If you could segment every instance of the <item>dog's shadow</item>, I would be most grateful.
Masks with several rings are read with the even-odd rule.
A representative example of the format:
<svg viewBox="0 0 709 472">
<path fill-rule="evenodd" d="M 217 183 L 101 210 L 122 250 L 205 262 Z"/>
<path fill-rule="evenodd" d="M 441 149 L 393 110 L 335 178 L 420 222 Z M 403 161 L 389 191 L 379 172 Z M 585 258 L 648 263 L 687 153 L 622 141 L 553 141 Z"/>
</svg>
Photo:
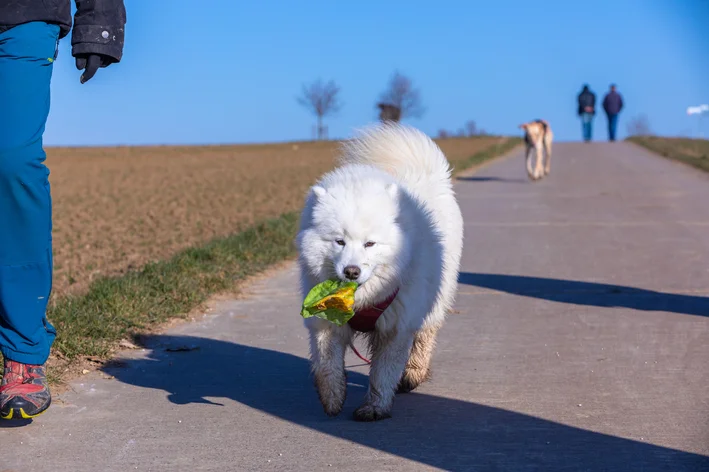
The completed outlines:
<svg viewBox="0 0 709 472">
<path fill-rule="evenodd" d="M 418 393 L 397 396 L 392 419 L 374 424 L 364 424 L 351 421 L 351 413 L 362 399 L 368 380 L 366 376 L 355 372 L 348 372 L 350 394 L 341 416 L 335 419 L 327 418 L 322 410 L 310 378 L 308 360 L 294 355 L 211 339 L 181 336 L 155 335 L 146 339 L 143 344 L 152 349 L 150 358 L 128 361 L 120 367 L 105 367 L 106 371 L 121 382 L 146 388 L 164 390 L 167 394 L 166 400 L 174 404 L 209 403 L 216 409 L 227 408 L 212 399 L 227 398 L 282 419 L 334 437 L 340 438 L 427 465 L 448 470 L 651 470 L 686 471 L 709 470 L 709 458 L 698 455 L 575 428 L 535 417 L 464 401 Z M 194 345 L 200 349 L 185 353 L 170 353 L 157 346 Z"/>
<path fill-rule="evenodd" d="M 514 183 L 525 183 L 529 182 L 529 179 L 515 178 L 506 178 L 494 176 L 460 176 L 455 179 L 459 181 L 474 182 L 491 182 Z"/>
</svg>

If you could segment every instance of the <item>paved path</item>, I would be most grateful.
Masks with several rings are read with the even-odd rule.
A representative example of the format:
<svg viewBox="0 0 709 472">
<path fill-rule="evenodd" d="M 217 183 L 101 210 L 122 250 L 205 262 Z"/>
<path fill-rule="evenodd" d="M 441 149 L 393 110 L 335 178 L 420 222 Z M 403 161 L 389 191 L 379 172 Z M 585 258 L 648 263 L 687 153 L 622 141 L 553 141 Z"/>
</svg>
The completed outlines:
<svg viewBox="0 0 709 472">
<path fill-rule="evenodd" d="M 22 428 L 0 428 L 0 470 L 27 471 L 353 471 L 357 472 L 439 470 L 474 471 L 709 471 L 709 177 L 626 144 L 556 144 L 552 176 L 535 184 L 526 180 L 519 151 L 457 184 L 466 222 L 466 243 L 457 308 L 442 332 L 434 363 L 434 380 L 416 393 L 397 397 L 393 420 L 364 425 L 349 420 L 364 392 L 367 371 L 350 354 L 351 375 L 345 413 L 335 420 L 324 417 L 308 375 L 306 333 L 299 320 L 295 270 L 290 265 L 250 287 L 249 298 L 218 303 L 215 313 L 150 339 L 149 350 L 126 352 L 123 367 L 109 369 L 115 380 L 98 373 L 83 376 L 48 414 Z M 165 350 L 184 346 L 200 348 L 182 353 Z"/>
</svg>

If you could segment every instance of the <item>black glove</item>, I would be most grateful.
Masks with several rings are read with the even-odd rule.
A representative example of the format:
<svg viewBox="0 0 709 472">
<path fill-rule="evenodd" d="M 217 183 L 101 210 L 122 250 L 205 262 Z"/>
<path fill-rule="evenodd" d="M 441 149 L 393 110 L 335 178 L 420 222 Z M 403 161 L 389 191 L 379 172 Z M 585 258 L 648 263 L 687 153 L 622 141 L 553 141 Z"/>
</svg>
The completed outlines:
<svg viewBox="0 0 709 472">
<path fill-rule="evenodd" d="M 84 70 L 80 78 L 80 82 L 83 84 L 92 78 L 100 67 L 105 67 L 114 62 L 110 57 L 99 54 L 82 54 L 76 58 L 76 66 L 78 70 Z"/>
</svg>

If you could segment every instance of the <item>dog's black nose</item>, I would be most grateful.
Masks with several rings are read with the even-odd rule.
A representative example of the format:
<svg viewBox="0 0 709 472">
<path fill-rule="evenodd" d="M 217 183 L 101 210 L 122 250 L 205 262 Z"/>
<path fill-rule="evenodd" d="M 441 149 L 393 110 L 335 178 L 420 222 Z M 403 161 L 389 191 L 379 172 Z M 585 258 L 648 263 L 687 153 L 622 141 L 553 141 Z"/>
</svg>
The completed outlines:
<svg viewBox="0 0 709 472">
<path fill-rule="evenodd" d="M 351 265 L 344 268 L 344 274 L 348 280 L 355 280 L 360 276 L 361 272 L 360 268 L 356 266 Z"/>
</svg>

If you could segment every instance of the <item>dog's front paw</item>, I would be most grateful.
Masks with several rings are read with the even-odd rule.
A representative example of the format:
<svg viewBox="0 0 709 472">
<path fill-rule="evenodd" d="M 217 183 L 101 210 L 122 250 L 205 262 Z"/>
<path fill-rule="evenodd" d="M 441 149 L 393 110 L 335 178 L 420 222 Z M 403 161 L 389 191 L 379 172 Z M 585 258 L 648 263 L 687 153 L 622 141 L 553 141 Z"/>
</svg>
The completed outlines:
<svg viewBox="0 0 709 472">
<path fill-rule="evenodd" d="M 370 404 L 366 404 L 358 408 L 354 413 L 354 418 L 356 421 L 365 422 L 379 421 L 380 420 L 391 418 L 391 414 L 389 412 L 377 407 Z"/>
<path fill-rule="evenodd" d="M 319 397 L 324 410 L 327 415 L 333 417 L 338 415 L 342 411 L 346 396 L 346 381 L 338 382 L 325 378 L 316 376 L 315 382 Z"/>
<path fill-rule="evenodd" d="M 341 411 L 343 407 L 345 398 L 344 399 L 344 395 L 341 397 L 337 397 L 331 396 L 325 397 L 321 395 L 320 400 L 324 411 L 328 416 L 333 417 L 337 416 Z"/>
</svg>

